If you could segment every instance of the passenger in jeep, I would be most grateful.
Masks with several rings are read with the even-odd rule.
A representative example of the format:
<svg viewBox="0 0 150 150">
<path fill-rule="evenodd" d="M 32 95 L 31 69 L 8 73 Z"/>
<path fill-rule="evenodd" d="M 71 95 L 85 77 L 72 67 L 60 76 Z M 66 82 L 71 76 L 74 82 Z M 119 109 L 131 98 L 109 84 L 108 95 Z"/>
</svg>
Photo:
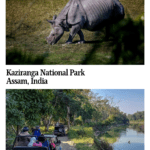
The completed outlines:
<svg viewBox="0 0 150 150">
<path fill-rule="evenodd" d="M 54 142 L 55 141 L 53 137 L 50 141 L 51 148 L 52 150 L 56 150 L 56 146 Z"/>
<path fill-rule="evenodd" d="M 31 135 L 28 133 L 29 129 L 28 127 L 24 127 L 22 131 L 19 135 L 21 136 L 19 138 L 18 136 L 18 141 L 17 146 L 27 146 L 30 141 L 30 138 L 32 137 L 24 137 L 27 135 Z"/>
</svg>

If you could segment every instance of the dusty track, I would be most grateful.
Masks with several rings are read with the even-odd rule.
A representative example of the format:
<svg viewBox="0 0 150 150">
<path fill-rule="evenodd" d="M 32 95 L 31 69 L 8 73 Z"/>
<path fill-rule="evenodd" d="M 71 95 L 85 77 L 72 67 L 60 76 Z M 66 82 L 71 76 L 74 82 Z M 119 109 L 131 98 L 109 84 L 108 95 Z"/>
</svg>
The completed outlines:
<svg viewBox="0 0 150 150">
<path fill-rule="evenodd" d="M 67 134 L 66 136 L 59 136 L 58 139 L 61 140 L 61 144 L 62 150 L 76 150 L 74 143 L 68 139 L 68 138 Z"/>
</svg>

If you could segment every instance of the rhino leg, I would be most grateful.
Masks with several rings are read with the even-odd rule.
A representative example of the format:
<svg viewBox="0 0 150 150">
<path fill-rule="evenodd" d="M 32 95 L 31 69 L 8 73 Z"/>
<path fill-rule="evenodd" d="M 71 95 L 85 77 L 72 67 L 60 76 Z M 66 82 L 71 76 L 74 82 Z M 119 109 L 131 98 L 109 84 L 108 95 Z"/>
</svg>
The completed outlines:
<svg viewBox="0 0 150 150">
<path fill-rule="evenodd" d="M 79 35 L 80 39 L 80 41 L 78 41 L 78 44 L 85 43 L 85 42 L 83 33 L 80 29 L 77 34 Z"/>
<path fill-rule="evenodd" d="M 67 44 L 71 44 L 73 39 L 75 36 L 80 30 L 80 25 L 79 24 L 75 24 L 77 25 L 72 26 L 71 31 L 69 35 L 69 37 L 67 41 L 66 42 Z M 83 34 L 83 33 L 82 32 L 82 34 Z"/>
</svg>

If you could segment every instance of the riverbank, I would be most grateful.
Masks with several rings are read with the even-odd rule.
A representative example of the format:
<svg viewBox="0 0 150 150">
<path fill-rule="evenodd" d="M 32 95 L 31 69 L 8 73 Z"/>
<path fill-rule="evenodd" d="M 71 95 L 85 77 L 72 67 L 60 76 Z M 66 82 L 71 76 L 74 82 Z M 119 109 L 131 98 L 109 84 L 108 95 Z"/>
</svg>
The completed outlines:
<svg viewBox="0 0 150 150">
<path fill-rule="evenodd" d="M 92 127 L 76 126 L 72 126 L 69 131 L 68 134 L 69 139 L 74 142 L 75 145 L 77 149 L 88 150 L 97 150 L 95 146 L 94 145 L 94 131 Z"/>
<path fill-rule="evenodd" d="M 144 125 L 144 121 L 140 121 L 136 120 L 138 121 L 130 121 L 129 124 L 133 124 Z"/>
<path fill-rule="evenodd" d="M 112 150 L 112 146 L 110 145 L 106 142 L 102 140 L 100 141 L 95 135 L 95 133 L 93 127 L 77 126 L 73 126 L 75 127 L 71 127 L 68 133 L 68 136 L 71 141 L 73 141 L 74 144 L 77 150 L 105 150 L 107 149 Z"/>
<path fill-rule="evenodd" d="M 97 133 L 97 137 L 96 137 L 98 142 L 101 143 L 105 142 L 110 146 L 109 150 L 112 148 L 114 149 L 112 150 L 117 150 L 121 148 L 122 149 L 126 150 L 131 149 L 136 150 L 137 148 L 135 147 L 138 147 L 138 150 L 145 149 L 143 149 L 144 145 L 144 126 L 142 122 L 138 123 L 137 121 L 136 123 L 136 125 L 134 121 L 134 123 L 126 125 L 127 124 L 122 124 L 114 126 L 108 126 L 100 130 L 95 132 L 96 135 Z M 131 143 L 133 144 L 130 144 Z"/>
<path fill-rule="evenodd" d="M 117 137 L 118 137 L 120 132 L 121 131 L 125 129 L 127 125 L 125 124 L 114 124 L 116 125 L 111 125 L 107 126 L 103 125 L 97 125 L 93 127 L 83 126 L 75 126 L 71 127 L 68 133 L 68 136 L 71 141 L 73 141 L 77 149 L 88 150 L 100 150 L 107 149 L 111 150 L 113 146 L 109 145 L 117 140 L 116 136 Z M 115 135 L 115 138 L 112 136 Z"/>
<path fill-rule="evenodd" d="M 96 137 L 100 136 L 104 134 L 108 131 L 114 128 L 122 126 L 126 126 L 129 124 L 119 124 L 115 125 L 103 126 L 97 126 L 93 127 L 95 132 L 94 134 Z"/>
<path fill-rule="evenodd" d="M 71 128 L 68 134 L 69 139 L 74 143 L 76 149 L 79 150 L 104 150 L 108 149 L 110 150 L 114 150 L 114 147 L 117 147 L 117 150 L 118 150 L 118 145 L 126 150 L 129 148 L 131 148 L 135 149 L 136 146 L 138 146 L 141 148 L 143 148 L 143 133 L 133 126 L 128 124 L 119 124 L 117 125 L 105 126 L 99 127 L 99 130 L 93 130 L 96 128 L 81 126 L 77 126 L 71 127 Z M 90 134 L 86 134 L 88 130 Z M 124 143 L 121 142 L 123 138 L 124 142 L 125 141 Z M 133 135 L 133 137 L 129 136 L 132 135 Z M 139 134 L 136 133 L 140 132 L 139 133 Z M 125 137 L 128 136 L 128 138 Z M 131 142 L 132 144 L 129 143 Z"/>
<path fill-rule="evenodd" d="M 132 128 L 137 130 L 139 132 L 143 132 L 144 134 L 144 121 L 131 121 L 129 122 L 130 126 L 128 127 L 132 127 Z"/>
<path fill-rule="evenodd" d="M 120 135 L 121 130 L 122 131 L 125 131 L 128 126 L 126 125 L 118 125 L 120 126 L 116 126 L 109 128 L 108 128 L 102 133 L 97 136 L 98 139 L 106 142 L 107 143 L 111 144 L 115 143 Z"/>
</svg>

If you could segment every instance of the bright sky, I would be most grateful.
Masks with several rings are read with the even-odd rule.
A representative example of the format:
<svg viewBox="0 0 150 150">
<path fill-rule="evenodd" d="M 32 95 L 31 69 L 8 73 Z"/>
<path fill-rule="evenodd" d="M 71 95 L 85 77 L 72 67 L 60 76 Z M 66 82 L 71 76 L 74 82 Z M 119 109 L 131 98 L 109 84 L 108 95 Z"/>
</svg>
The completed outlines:
<svg viewBox="0 0 150 150">
<path fill-rule="evenodd" d="M 98 96 L 103 96 L 103 98 L 108 97 L 112 97 L 113 99 L 113 103 L 114 101 L 115 106 L 119 106 L 119 109 L 125 113 L 130 114 L 132 114 L 138 111 L 144 111 L 144 89 L 92 89 L 92 93 L 93 92 L 98 94 Z"/>
</svg>

